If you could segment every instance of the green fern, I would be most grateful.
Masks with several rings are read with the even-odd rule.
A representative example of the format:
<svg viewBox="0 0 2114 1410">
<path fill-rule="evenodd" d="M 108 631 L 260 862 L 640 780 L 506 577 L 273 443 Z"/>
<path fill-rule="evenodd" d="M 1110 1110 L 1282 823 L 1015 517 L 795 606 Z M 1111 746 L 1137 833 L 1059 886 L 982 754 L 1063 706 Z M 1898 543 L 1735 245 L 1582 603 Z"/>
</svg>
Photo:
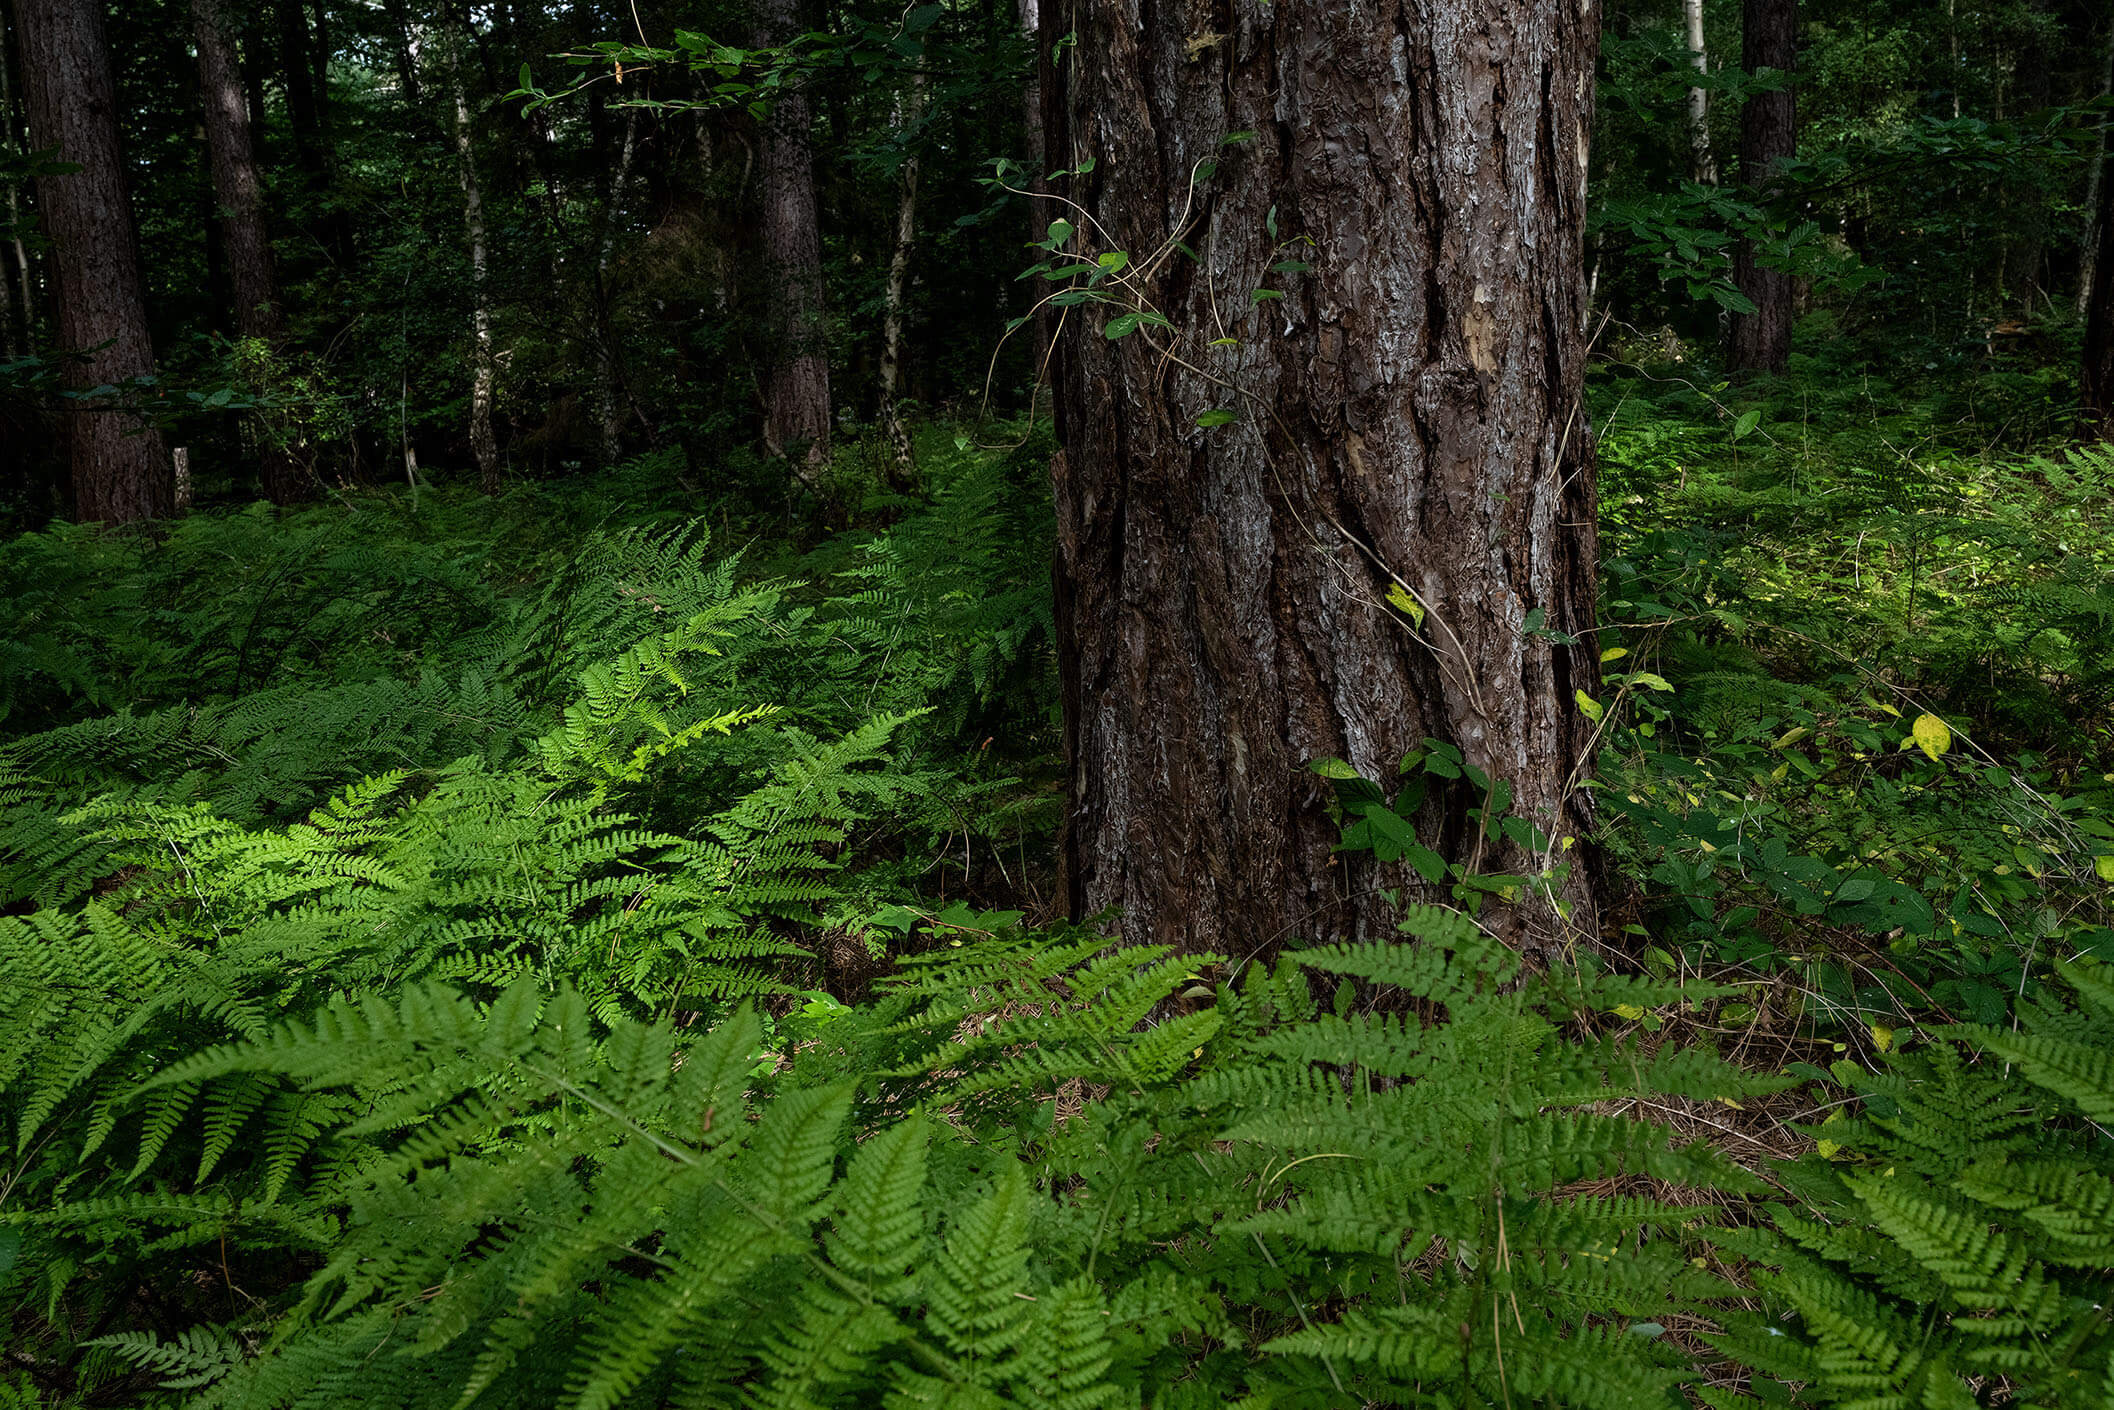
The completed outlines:
<svg viewBox="0 0 2114 1410">
<path fill-rule="evenodd" d="M 1814 1157 L 1796 1171 L 1794 1188 L 1813 1213 L 1778 1212 L 1776 1237 L 1731 1238 L 1731 1246 L 1770 1265 L 1760 1283 L 1796 1320 L 1796 1336 L 1773 1324 L 1747 1321 L 1721 1343 L 1758 1372 L 1801 1383 L 1814 1403 L 2102 1407 L 2114 1402 L 2114 1331 L 2103 1304 L 2114 1279 L 2114 1145 L 2101 1124 L 2114 1109 L 2114 990 L 2096 966 L 2078 961 L 2059 968 L 2077 1002 L 2067 1007 L 2048 999 L 2023 1009 L 2020 1032 L 1959 1026 L 1862 1083 L 1865 1114 L 1817 1130 L 1842 1148 L 1835 1164 Z"/>
<path fill-rule="evenodd" d="M 1753 1190 L 1753 1178 L 1645 1123 L 1568 1109 L 1626 1092 L 1660 1093 L 1652 1061 L 1613 1046 L 1590 1084 L 1562 1034 L 1574 1015 L 1638 987 L 1592 976 L 1527 980 L 1461 916 L 1418 910 L 1407 943 L 1314 950 L 1178 1018 L 1154 1017 L 1196 963 L 1080 937 L 1001 934 L 921 959 L 871 1007 L 819 1015 L 786 1036 L 776 1069 L 760 1071 L 761 1024 L 742 1012 L 692 1043 L 632 1017 L 601 1023 L 586 996 L 522 979 L 486 1006 L 441 985 L 412 986 L 398 1002 L 332 1000 L 315 1018 L 210 1049 L 152 1075 L 127 1130 L 220 1092 L 218 1111 L 251 1110 L 285 1092 L 345 1114 L 326 1139 L 349 1151 L 307 1198 L 344 1219 L 320 1269 L 245 1341 L 256 1348 L 202 1389 L 209 1405 L 906 1405 L 932 1403 L 1092 1407 L 1284 1400 L 1340 1405 L 1525 1401 L 1607 1407 L 1665 1399 L 1688 1373 L 1639 1328 L 1730 1290 L 1682 1256 L 1696 1207 L 1582 1189 L 1633 1176 Z M 1376 1008 L 1318 1012 L 1303 972 L 1368 980 Z M 1713 1095 L 1756 1090 L 1754 1081 L 1699 1060 L 1670 1069 Z M 262 1238 L 269 1208 L 225 1204 L 190 1217 Z M 1053 1121 L 1052 1101 L 1083 1082 L 1108 1093 L 1076 1116 Z M 159 1368 L 174 1354 L 138 1342 L 139 1365 Z M 1431 1005 L 1424 1023 L 1404 1016 L 1408 995 Z"/>
</svg>

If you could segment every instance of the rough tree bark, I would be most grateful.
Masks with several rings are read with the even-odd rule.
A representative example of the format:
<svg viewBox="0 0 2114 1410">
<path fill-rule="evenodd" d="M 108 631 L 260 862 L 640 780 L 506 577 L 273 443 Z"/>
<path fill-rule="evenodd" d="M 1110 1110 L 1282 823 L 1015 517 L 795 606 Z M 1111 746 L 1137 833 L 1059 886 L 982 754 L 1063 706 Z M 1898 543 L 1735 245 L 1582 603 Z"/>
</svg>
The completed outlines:
<svg viewBox="0 0 2114 1410">
<path fill-rule="evenodd" d="M 1729 343 L 1730 362 L 1736 370 L 1778 372 L 1787 367 L 1796 293 L 1791 275 L 1757 263 L 1753 243 L 1742 241 L 1734 252 L 1734 283 L 1755 306 L 1755 313 L 1732 316 Z M 1740 179 L 1751 190 L 1767 194 L 1775 183 L 1777 164 L 1796 155 L 1796 102 L 1792 88 L 1749 95 L 1741 111 Z M 1796 68 L 1797 0 L 1744 0 L 1743 67 L 1751 74 L 1767 69 L 1790 75 Z"/>
<path fill-rule="evenodd" d="M 830 455 L 830 385 L 825 343 L 824 296 L 810 136 L 811 115 L 807 96 L 795 87 L 778 97 L 765 123 L 762 142 L 763 236 L 774 303 L 773 349 L 766 378 L 764 440 L 770 454 L 794 456 L 794 471 L 811 490 L 822 493 L 821 469 Z M 758 0 L 757 15 L 762 44 L 782 44 L 800 32 L 799 0 Z"/>
<path fill-rule="evenodd" d="M 1708 90 L 1701 86 L 1693 86 L 1688 89 L 1687 108 L 1693 179 L 1699 183 L 1713 186 L 1718 184 L 1719 176 L 1710 138 Z M 1703 0 L 1683 0 L 1685 38 L 1694 69 L 1700 74 L 1708 74 Z"/>
<path fill-rule="evenodd" d="M 65 368 L 66 384 L 78 390 L 128 382 L 153 372 L 136 233 L 118 136 L 114 81 L 99 0 L 15 0 L 17 37 L 32 147 L 57 149 L 60 160 L 79 165 L 78 172 L 37 178 L 37 194 L 44 230 L 53 242 L 52 261 L 58 344 L 81 355 Z M 131 412 L 75 404 L 67 416 L 74 513 L 82 520 L 118 523 L 166 516 L 173 507 L 173 481 L 159 433 Z"/>
<path fill-rule="evenodd" d="M 493 404 L 496 381 L 496 361 L 489 309 L 487 235 L 471 130 L 471 118 L 462 69 L 466 22 L 451 21 L 447 26 L 447 73 L 453 117 L 452 134 L 464 200 L 464 218 L 471 273 L 472 334 L 472 377 L 469 435 L 483 493 L 496 494 L 500 486 L 500 468 L 493 422 Z"/>
<path fill-rule="evenodd" d="M 1339 829 L 1309 761 L 1332 756 L 1392 788 L 1402 756 L 1434 736 L 1516 791 L 1513 809 L 1553 840 L 1547 854 L 1474 836 L 1467 790 L 1436 793 L 1416 820 L 1420 839 L 1475 873 L 1555 871 L 1589 830 L 1589 801 L 1576 789 L 1592 730 L 1574 695 L 1595 690 L 1593 445 L 1581 408 L 1584 187 L 1598 13 L 1571 0 L 1286 0 L 1238 7 L 1201 30 L 1146 0 L 1045 0 L 1042 35 L 1049 163 L 1094 168 L 1060 189 L 1079 203 L 1080 252 L 1126 251 L 1129 282 L 1174 325 L 1111 340 L 1097 306 L 1070 308 L 1056 351 L 1059 650 L 1071 792 L 1064 850 L 1069 907 L 1083 917 L 1116 906 L 1125 937 L 1245 957 L 1293 938 L 1386 933 L 1393 911 L 1378 890 L 1416 878 L 1330 854 Z M 1595 930 L 1593 877 L 1575 865 L 1556 884 L 1567 920 L 1544 888 L 1484 909 L 1484 923 L 1520 949 L 1548 958 Z M 1404 588 L 1422 602 L 1421 626 L 1387 599 Z M 1236 423 L 1201 429 L 1199 415 L 1234 409 Z M 1213 161 L 1218 170 L 1189 194 L 1191 172 Z"/>
<path fill-rule="evenodd" d="M 884 297 L 883 346 L 879 372 L 881 418 L 892 449 L 891 481 L 899 488 L 910 485 L 915 469 L 914 447 L 897 405 L 900 393 L 909 273 L 916 246 L 916 223 L 920 170 L 919 156 L 914 146 L 906 155 L 898 173 L 896 231 Z M 906 135 L 921 121 L 927 85 L 924 73 L 917 73 L 898 100 L 895 127 Z"/>
<path fill-rule="evenodd" d="M 2083 417 L 2087 434 L 2114 443 L 2114 180 L 2102 180 L 2099 193 L 2098 242 L 2087 301 L 2081 384 Z"/>
<path fill-rule="evenodd" d="M 241 337 L 260 340 L 275 353 L 284 347 L 284 316 L 263 202 L 263 190 L 234 39 L 220 0 L 191 0 L 191 13 L 210 170 L 223 252 L 235 304 L 235 326 Z M 259 455 L 262 489 L 275 504 L 288 504 L 304 498 L 310 482 L 267 418 L 260 437 Z"/>
</svg>

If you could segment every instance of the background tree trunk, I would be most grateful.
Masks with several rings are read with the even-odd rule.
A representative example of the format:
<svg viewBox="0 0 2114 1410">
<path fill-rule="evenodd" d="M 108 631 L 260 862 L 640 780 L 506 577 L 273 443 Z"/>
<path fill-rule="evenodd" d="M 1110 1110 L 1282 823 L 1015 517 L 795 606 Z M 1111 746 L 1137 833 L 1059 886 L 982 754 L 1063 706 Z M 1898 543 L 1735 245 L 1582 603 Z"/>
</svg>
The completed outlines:
<svg viewBox="0 0 2114 1410">
<path fill-rule="evenodd" d="M 914 448 L 897 406 L 900 391 L 909 273 L 916 246 L 916 220 L 920 167 L 914 146 L 904 158 L 898 173 L 896 234 L 884 296 L 883 343 L 880 365 L 880 415 L 891 445 L 893 464 L 890 479 L 899 489 L 910 485 L 914 472 Z M 922 118 L 927 85 L 924 74 L 915 74 L 904 94 L 899 97 L 896 128 L 907 140 Z"/>
<path fill-rule="evenodd" d="M 1051 166 L 1047 160 L 1043 108 L 1044 85 L 1051 63 L 1040 37 L 1040 0 L 1016 0 L 1018 21 L 1032 48 L 1023 102 L 1024 133 L 1027 165 L 1022 180 L 1023 189 L 1036 193 L 1045 189 Z M 1032 368 L 1038 395 L 1047 360 L 1050 332 L 1055 322 L 1049 309 L 1035 313 L 1022 332 L 1031 338 Z M 1030 244 L 1041 241 L 1054 215 L 1053 203 L 1031 196 L 1027 201 L 1027 239 Z"/>
<path fill-rule="evenodd" d="M 1066 0 L 1043 7 L 1044 49 L 1077 32 L 1045 77 L 1049 163 L 1095 167 L 1063 189 L 1083 207 L 1081 252 L 1127 251 L 1134 285 L 1176 328 L 1107 339 L 1104 309 L 1072 307 L 1057 342 L 1057 609 L 1071 799 L 1064 853 L 1070 909 L 1081 917 L 1117 906 L 1125 937 L 1246 957 L 1293 938 L 1386 933 L 1393 911 L 1377 890 L 1415 878 L 1331 855 L 1339 828 L 1310 760 L 1333 756 L 1392 789 L 1402 755 L 1436 736 L 1515 791 L 1514 809 L 1554 840 L 1586 837 L 1589 803 L 1576 789 L 1592 731 L 1573 694 L 1595 689 L 1593 448 L 1581 407 L 1584 191 L 1597 19 L 1570 0 L 1389 0 L 1376 11 L 1317 0 L 1238 7 L 1228 35 L 1177 24 L 1145 0 Z M 1592 877 L 1576 866 L 1560 884 L 1567 920 L 1534 894 L 1484 911 L 1493 932 L 1545 958 L 1595 930 Z M 1416 820 L 1420 839 L 1470 871 L 1532 873 L 1561 862 L 1476 835 L 1466 813 L 1483 801 L 1459 788 L 1433 797 Z M 1401 586 L 1423 602 L 1422 627 L 1387 600 Z M 1204 430 L 1196 418 L 1223 407 L 1237 423 Z M 1205 161 L 1219 169 L 1189 197 L 1190 174 Z M 1313 264 L 1311 274 L 1272 272 L 1289 258 Z"/>
<path fill-rule="evenodd" d="M 280 72 L 287 100 L 287 116 L 298 167 L 311 176 L 321 175 L 327 165 L 327 151 L 324 140 L 326 98 L 316 82 L 307 20 L 301 0 L 274 0 L 280 51 Z"/>
<path fill-rule="evenodd" d="M 1701 86 L 1692 86 L 1688 91 L 1688 123 L 1693 179 L 1702 184 L 1717 185 L 1719 177 L 1710 137 L 1708 90 Z M 1708 74 L 1708 69 L 1703 0 L 1683 0 L 1684 28 L 1692 65 L 1699 74 Z"/>
<path fill-rule="evenodd" d="M 2114 148 L 2114 133 L 2104 133 L 2090 165 L 2084 205 L 2085 228 L 2081 244 L 2080 276 L 2076 308 L 2080 314 L 2089 316 L 2102 237 L 2105 227 L 2105 191 L 2110 150 Z M 2114 22 L 2110 22 L 2096 95 L 2104 98 L 2114 95 Z"/>
<path fill-rule="evenodd" d="M 190 0 L 210 169 L 223 250 L 235 304 L 235 326 L 242 338 L 261 340 L 275 356 L 283 350 L 285 331 L 283 310 L 263 203 L 263 194 L 235 43 L 219 0 Z M 259 437 L 259 459 L 263 492 L 277 505 L 304 499 L 309 483 L 267 415 Z"/>
<path fill-rule="evenodd" d="M 639 109 L 628 109 L 625 114 L 620 156 L 608 201 L 600 211 L 600 235 L 594 272 L 594 346 L 599 461 L 606 468 L 621 459 L 623 419 L 621 409 L 623 376 L 620 345 L 611 284 L 617 238 L 632 183 L 638 144 Z"/>
<path fill-rule="evenodd" d="M 796 87 L 778 97 L 765 123 L 762 144 L 763 231 L 767 266 L 775 294 L 774 345 L 766 380 L 764 442 L 771 455 L 796 455 L 795 472 L 812 491 L 822 493 L 820 470 L 829 458 L 831 398 L 824 321 L 824 294 L 810 138 L 811 113 L 806 95 Z M 798 0 L 759 0 L 757 11 L 762 44 L 781 44 L 800 32 Z"/>
<path fill-rule="evenodd" d="M 328 85 L 329 37 L 324 25 L 328 8 L 318 5 L 312 30 L 302 0 L 275 0 L 289 125 L 293 141 L 295 160 L 312 200 L 317 203 L 316 227 L 318 242 L 340 269 L 349 269 L 356 256 L 351 218 L 331 196 L 335 160 Z"/>
<path fill-rule="evenodd" d="M 18 335 L 18 320 L 9 252 L 4 246 L 0 246 L 0 357 L 12 360 L 20 356 L 26 343 Z"/>
<path fill-rule="evenodd" d="M 37 196 L 44 229 L 51 240 L 58 344 L 83 355 L 65 368 L 66 385 L 81 391 L 105 384 L 123 385 L 155 370 L 146 316 L 137 240 L 118 136 L 114 82 L 99 0 L 16 0 L 15 13 L 23 83 L 33 149 L 57 148 L 59 159 L 79 165 L 77 173 L 38 177 Z M 166 516 L 173 509 L 173 483 L 159 433 L 130 411 L 75 405 L 68 413 L 69 456 L 76 517 L 118 523 Z"/>
<path fill-rule="evenodd" d="M 419 75 L 416 39 L 413 30 L 413 22 L 405 7 L 404 0 L 385 0 L 384 8 L 390 20 L 392 51 L 401 92 L 406 104 L 415 109 L 423 105 L 423 93 Z"/>
<path fill-rule="evenodd" d="M 1794 313 L 1794 284 L 1790 275 L 1758 264 L 1752 242 L 1741 242 L 1734 253 L 1734 282 L 1757 309 L 1753 314 L 1735 314 L 1731 320 L 1730 359 L 1735 370 L 1779 372 L 1787 366 Z M 1796 155 L 1796 104 L 1793 89 L 1749 95 L 1741 109 L 1740 181 L 1753 191 L 1767 193 L 1775 185 L 1775 164 Z M 1742 63 L 1750 75 L 1766 68 L 1790 75 L 1796 68 L 1797 0 L 1745 0 Z"/>
<path fill-rule="evenodd" d="M 2114 181 L 2101 181 L 2098 242 L 2089 292 L 2081 373 L 2082 406 L 2086 433 L 2114 443 Z"/>
<path fill-rule="evenodd" d="M 12 276 L 12 302 L 20 330 L 19 346 L 26 349 L 34 342 L 37 301 L 34 291 L 34 267 L 23 235 L 25 219 L 15 183 L 6 184 L 7 251 L 12 255 L 12 269 L 6 259 L 0 259 L 0 280 Z M 12 27 L 4 8 L 0 8 L 0 133 L 5 133 L 0 149 L 17 156 L 24 151 L 18 122 L 12 74 L 14 46 L 9 42 Z"/>
<path fill-rule="evenodd" d="M 464 217 L 471 272 L 472 334 L 472 380 L 469 433 L 482 491 L 492 495 L 500 489 L 500 469 L 493 419 L 496 368 L 487 283 L 488 241 L 471 131 L 471 121 L 463 70 L 466 21 L 448 23 L 447 73 L 453 112 L 453 139 L 464 200 Z"/>
</svg>

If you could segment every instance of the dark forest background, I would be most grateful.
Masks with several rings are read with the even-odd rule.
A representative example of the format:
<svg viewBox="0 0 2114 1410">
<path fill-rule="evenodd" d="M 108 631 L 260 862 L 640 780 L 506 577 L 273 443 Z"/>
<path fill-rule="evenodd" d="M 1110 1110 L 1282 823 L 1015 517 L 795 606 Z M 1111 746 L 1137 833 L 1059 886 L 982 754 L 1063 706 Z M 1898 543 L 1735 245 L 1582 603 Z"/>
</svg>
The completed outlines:
<svg viewBox="0 0 2114 1410">
<path fill-rule="evenodd" d="M 498 473 L 511 480 L 577 477 L 649 453 L 709 493 L 736 484 L 767 494 L 798 480 L 760 465 L 770 369 L 791 354 L 764 209 L 771 195 L 765 122 L 685 61 L 678 32 L 750 47 L 781 21 L 739 6 L 356 3 L 280 0 L 216 6 L 235 48 L 284 318 L 272 339 L 245 341 L 212 175 L 189 6 L 142 3 L 111 10 L 106 25 L 155 359 L 152 388 L 127 389 L 190 462 L 195 503 L 256 496 L 265 440 L 297 460 L 303 490 L 404 479 L 406 455 L 437 482 L 476 473 L 470 410 L 476 304 L 488 308 Z M 2109 41 L 2099 7 L 2084 3 L 1955 4 L 1808 0 L 1797 15 L 1796 162 L 1762 200 L 1741 185 L 1741 106 L 1773 87 L 1742 73 L 1739 7 L 1703 6 L 1706 69 L 1692 70 L 1679 8 L 1618 2 L 1604 17 L 1590 265 L 1601 355 L 1715 361 L 1734 299 L 1736 243 L 1757 232 L 1796 280 L 1798 366 L 1885 379 L 1905 394 L 1980 398 L 1983 424 L 2020 442 L 2058 427 L 2074 402 L 2083 302 L 2099 216 Z M 1020 414 L 1031 405 L 1035 340 L 1003 333 L 1031 302 L 1029 202 L 993 186 L 1033 169 L 1032 44 L 1007 4 L 796 13 L 790 30 L 869 36 L 868 49 L 802 69 L 820 264 L 829 433 L 845 450 L 840 499 L 855 503 L 887 459 L 870 446 L 892 400 L 914 421 Z M 53 301 L 17 75 L 4 102 L 8 160 L 0 387 L 6 511 L 22 524 L 67 511 Z M 454 99 L 460 85 L 488 255 L 484 280 L 472 279 Z M 578 90 L 531 111 L 516 97 L 525 70 L 543 91 Z M 1691 86 L 1707 96 L 1707 161 L 1697 155 Z M 893 398 L 886 393 L 890 307 L 902 320 Z M 575 65 L 598 44 L 667 49 Z"/>
</svg>

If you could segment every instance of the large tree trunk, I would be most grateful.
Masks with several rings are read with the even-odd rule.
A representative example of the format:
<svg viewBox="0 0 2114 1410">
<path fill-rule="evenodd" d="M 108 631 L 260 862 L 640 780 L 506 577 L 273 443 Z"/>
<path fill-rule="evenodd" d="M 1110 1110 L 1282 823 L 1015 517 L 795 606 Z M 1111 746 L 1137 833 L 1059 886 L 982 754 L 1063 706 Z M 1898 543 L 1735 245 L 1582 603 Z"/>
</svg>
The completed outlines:
<svg viewBox="0 0 2114 1410">
<path fill-rule="evenodd" d="M 2081 373 L 2082 406 L 2086 432 L 2108 442 L 2114 442 L 2114 180 L 2101 180 L 2097 248 L 2087 300 L 2085 337 Z"/>
<path fill-rule="evenodd" d="M 899 488 L 910 485 L 914 472 L 914 447 L 897 405 L 900 394 L 910 268 L 915 251 L 920 162 L 914 146 L 905 157 L 898 172 L 896 233 L 884 296 L 883 345 L 880 367 L 880 414 L 892 451 L 891 481 Z M 898 100 L 896 128 L 909 140 L 923 113 L 927 79 L 919 72 Z"/>
<path fill-rule="evenodd" d="M 470 261 L 472 318 L 472 377 L 469 435 L 483 493 L 495 494 L 500 487 L 500 468 L 493 422 L 493 404 L 496 382 L 496 360 L 490 316 L 488 281 L 488 240 L 471 130 L 471 118 L 463 72 L 464 22 L 450 21 L 447 26 L 447 73 L 453 116 L 453 138 L 464 201 L 464 221 Z"/>
<path fill-rule="evenodd" d="M 1719 178 L 1710 138 L 1708 90 L 1701 86 L 1693 86 L 1688 90 L 1687 111 L 1693 180 L 1703 184 L 1716 186 Z M 1692 65 L 1698 73 L 1707 75 L 1708 69 L 1703 0 L 1683 0 L 1685 37 Z"/>
<path fill-rule="evenodd" d="M 1759 264 L 1752 241 L 1742 241 L 1734 252 L 1734 282 L 1755 307 L 1755 313 L 1733 315 L 1729 348 L 1732 366 L 1738 370 L 1777 372 L 1787 367 L 1796 292 L 1789 274 Z M 1742 106 L 1740 154 L 1742 183 L 1756 193 L 1769 194 L 1775 185 L 1777 164 L 1796 155 L 1796 103 L 1792 88 L 1750 95 Z M 1749 74 L 1768 69 L 1790 75 L 1796 68 L 1797 0 L 1745 0 L 1742 62 Z"/>
<path fill-rule="evenodd" d="M 762 148 L 763 235 L 774 311 L 771 357 L 766 379 L 764 441 L 770 454 L 794 457 L 795 474 L 818 495 L 823 490 L 821 467 L 828 461 L 831 405 L 824 318 L 824 296 L 810 134 L 811 116 L 806 95 L 795 86 L 777 98 L 764 125 Z M 798 0 L 759 0 L 757 11 L 763 44 L 782 44 L 800 31 Z"/>
<path fill-rule="evenodd" d="M 274 355 L 283 349 L 285 331 L 283 312 L 264 209 L 262 186 L 234 40 L 219 0 L 190 0 L 211 175 L 224 253 L 235 302 L 235 326 L 243 338 L 261 340 Z M 279 428 L 267 416 L 260 427 L 259 445 L 262 488 L 274 504 L 288 504 L 304 498 L 311 479 L 299 470 Z"/>
<path fill-rule="evenodd" d="M 154 371 L 133 217 L 118 136 L 114 79 L 104 35 L 100 0 L 16 0 L 15 13 L 31 142 L 37 150 L 56 148 L 59 159 L 80 166 L 75 173 L 38 177 L 37 189 L 44 230 L 51 240 L 58 344 L 81 355 L 65 368 L 66 385 L 83 391 L 107 384 L 122 386 Z M 131 412 L 76 403 L 68 413 L 72 487 L 77 518 L 118 523 L 166 516 L 173 508 L 173 483 L 158 431 Z"/>
<path fill-rule="evenodd" d="M 1084 917 L 1115 906 L 1125 937 L 1247 957 L 1292 939 L 1384 933 L 1394 912 L 1380 888 L 1416 882 L 1405 870 L 1332 855 L 1339 828 L 1311 761 L 1331 756 L 1392 789 L 1403 755 L 1435 736 L 1514 791 L 1513 810 L 1551 839 L 1545 849 L 1480 838 L 1466 815 L 1484 799 L 1443 785 L 1417 816 L 1419 838 L 1466 872 L 1534 874 L 1559 870 L 1591 826 L 1580 782 L 1593 732 L 1575 697 L 1595 690 L 1593 445 L 1581 406 L 1584 188 L 1598 17 L 1572 0 L 1388 0 L 1376 10 L 1320 0 L 1237 7 L 1226 34 L 1199 31 L 1145 0 L 1066 0 L 1043 8 L 1044 53 L 1077 32 L 1044 74 L 1050 164 L 1095 164 L 1065 189 L 1081 206 L 1079 252 L 1126 251 L 1130 268 L 1102 287 L 1144 298 L 1174 325 L 1109 339 L 1107 307 L 1073 306 L 1057 342 L 1057 614 L 1071 794 L 1064 853 L 1071 910 Z M 1578 867 L 1483 910 L 1484 923 L 1510 943 L 1547 958 L 1595 931 L 1592 876 Z M 1221 408 L 1239 420 L 1207 430 L 1197 418 Z"/>
</svg>

